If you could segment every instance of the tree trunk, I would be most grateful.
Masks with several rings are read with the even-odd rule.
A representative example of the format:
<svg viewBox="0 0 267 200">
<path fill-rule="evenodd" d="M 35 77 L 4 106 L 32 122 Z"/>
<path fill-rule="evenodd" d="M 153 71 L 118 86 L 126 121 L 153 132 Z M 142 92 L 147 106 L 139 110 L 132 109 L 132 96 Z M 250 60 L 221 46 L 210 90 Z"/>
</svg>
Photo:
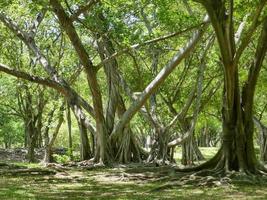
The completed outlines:
<svg viewBox="0 0 267 200">
<path fill-rule="evenodd" d="M 50 4 L 53 8 L 53 10 L 57 16 L 62 27 L 68 36 L 79 58 L 85 69 L 85 72 L 87 76 L 87 80 L 92 96 L 95 118 L 96 123 L 97 143 L 95 161 L 101 164 L 108 164 L 112 160 L 113 154 L 108 139 L 108 131 L 106 125 L 105 119 L 103 114 L 103 110 L 102 97 L 100 87 L 97 80 L 97 71 L 92 62 L 77 32 L 70 17 L 66 14 L 64 9 L 59 1 L 55 0 L 50 0 Z"/>
<path fill-rule="evenodd" d="M 73 160 L 73 153 L 72 138 L 72 132 L 71 117 L 70 106 L 67 102 L 66 105 L 67 103 L 66 116 L 67 122 L 68 134 L 69 154 L 71 160 Z"/>
<path fill-rule="evenodd" d="M 195 140 L 194 129 L 193 132 L 182 144 L 182 156 L 181 163 L 184 165 L 194 165 L 194 161 L 196 161 L 203 160 L 204 158 L 199 149 Z M 191 127 L 191 123 L 195 123 L 193 122 L 191 122 L 191 118 L 185 118 L 184 120 L 180 120 L 181 126 L 182 124 L 183 132 L 185 133 L 189 132 Z"/>
<path fill-rule="evenodd" d="M 267 18 L 264 18 L 263 27 L 258 42 L 255 55 L 250 66 L 247 80 L 240 95 L 239 80 L 239 74 L 238 70 L 240 59 L 244 51 L 250 42 L 257 27 L 258 21 L 262 11 L 267 1 L 261 1 L 258 3 L 253 16 L 252 22 L 246 34 L 241 41 L 238 49 L 236 49 L 236 43 L 234 31 L 233 15 L 234 1 L 230 1 L 229 5 L 226 6 L 226 2 L 221 0 L 212 1 L 210 0 L 205 1 L 197 0 L 198 2 L 202 3 L 207 11 L 216 34 L 221 54 L 221 58 L 224 71 L 224 80 L 223 101 L 222 114 L 223 122 L 222 147 L 215 157 L 198 168 L 213 168 L 222 172 L 237 171 L 249 174 L 255 174 L 261 172 L 258 170 L 262 167 L 257 162 L 253 144 L 253 134 L 254 130 L 253 125 L 253 100 L 257 81 L 267 49 Z"/>
<path fill-rule="evenodd" d="M 191 135 L 182 145 L 182 156 L 181 163 L 184 165 L 194 165 L 195 160 L 196 161 L 199 161 L 204 160 L 204 157 L 199 149 L 195 139 L 194 135 Z"/>
<path fill-rule="evenodd" d="M 260 149 L 260 160 L 263 162 L 267 162 L 267 128 L 263 123 L 262 125 L 261 121 L 254 117 L 254 122 L 255 124 L 258 129 L 259 133 L 258 137 Z"/>
<path fill-rule="evenodd" d="M 124 102 L 119 90 L 120 86 L 120 76 L 118 68 L 118 64 L 116 58 L 111 58 L 108 62 L 104 63 L 104 70 L 107 78 L 108 92 L 108 101 L 106 109 L 106 125 L 109 136 L 112 132 L 114 127 L 115 117 L 116 111 L 119 119 L 122 117 L 126 110 Z M 139 143 L 137 141 L 131 129 L 129 124 L 127 124 L 122 131 L 123 132 L 116 140 L 112 140 L 111 144 L 115 157 L 117 161 L 122 163 L 126 163 L 130 161 L 140 161 Z M 112 41 L 105 33 L 108 31 L 107 22 L 102 12 L 97 14 L 98 24 L 100 32 L 101 33 L 96 35 L 98 47 L 98 52 L 102 61 L 112 56 L 115 52 Z"/>
<path fill-rule="evenodd" d="M 159 128 L 161 127 L 153 129 L 155 130 L 154 139 L 149 156 L 147 160 L 149 162 L 154 162 L 161 165 L 166 163 L 166 161 L 171 162 L 173 162 L 170 152 L 170 149 L 168 148 L 168 144 L 170 137 L 168 133 L 168 129 L 167 131 L 163 128 Z"/>
<path fill-rule="evenodd" d="M 260 134 L 260 160 L 263 162 L 267 162 L 267 127 L 265 127 L 261 130 L 263 130 Z"/>
<path fill-rule="evenodd" d="M 35 160 L 35 144 L 36 140 L 35 135 L 35 128 L 33 124 L 32 125 L 32 120 L 30 120 L 27 125 L 27 139 L 28 137 L 27 142 L 28 142 L 27 147 L 28 149 L 27 158 L 29 161 L 30 162 L 34 162 Z"/>
<path fill-rule="evenodd" d="M 189 136 L 187 140 L 182 144 L 182 155 L 181 164 L 185 165 L 189 165 L 189 166 L 194 164 L 194 152 L 193 145 L 192 136 L 193 135 Z"/>
<path fill-rule="evenodd" d="M 78 123 L 80 135 L 80 159 L 83 160 L 87 160 L 93 157 L 92 156 L 92 155 L 88 138 L 87 132 L 87 128 L 85 124 L 85 120 L 81 114 L 80 113 L 81 108 L 75 105 L 75 106 L 70 105 L 72 109 Z"/>
<path fill-rule="evenodd" d="M 65 107 L 64 106 L 65 104 L 63 103 L 60 108 L 59 112 L 59 117 L 57 125 L 50 140 L 49 139 L 48 137 L 49 142 L 45 147 L 45 154 L 44 161 L 47 162 L 53 162 L 52 152 L 52 148 L 56 139 L 60 129 L 64 120 L 64 113 L 63 115 Z"/>
<path fill-rule="evenodd" d="M 49 145 L 45 147 L 45 153 L 43 161 L 45 163 L 51 163 L 55 160 L 53 160 L 52 152 L 53 154 L 51 146 Z"/>
<path fill-rule="evenodd" d="M 128 123 L 123 130 L 123 134 L 120 135 L 117 139 L 117 140 L 112 142 L 113 146 L 115 148 L 114 152 L 116 152 L 116 156 L 115 158 L 118 162 L 122 163 L 126 163 L 132 161 L 136 162 L 140 162 L 142 159 L 146 157 L 145 152 L 142 150 L 136 137 L 132 131 L 129 124 Z M 126 108 L 123 100 L 121 96 L 120 95 L 118 101 L 119 103 L 117 108 L 118 118 L 120 119 L 126 110 Z"/>
<path fill-rule="evenodd" d="M 79 122 L 80 138 L 81 143 L 80 146 L 80 156 L 81 160 L 87 160 L 92 158 L 92 155 L 89 142 L 87 132 L 87 128 L 86 128 L 82 119 L 79 119 L 78 124 Z"/>
<path fill-rule="evenodd" d="M 226 111 L 227 107 L 223 107 L 223 132 L 222 145 L 223 149 L 222 154 L 223 166 L 226 171 L 231 171 L 233 170 L 238 171 L 246 171 L 255 172 L 256 161 L 253 143 L 253 130 L 249 129 L 245 130 L 245 126 L 243 122 L 243 114 L 241 113 L 240 96 L 239 97 L 238 92 L 234 92 L 238 94 L 235 94 L 234 108 L 229 109 L 230 113 Z"/>
<path fill-rule="evenodd" d="M 53 162 L 51 149 L 49 145 L 50 141 L 49 134 L 51 124 L 53 120 L 54 113 L 56 109 L 57 108 L 54 108 L 49 112 L 48 117 L 47 124 L 44 130 L 44 141 L 45 153 L 43 161 L 46 163 L 50 163 Z"/>
</svg>

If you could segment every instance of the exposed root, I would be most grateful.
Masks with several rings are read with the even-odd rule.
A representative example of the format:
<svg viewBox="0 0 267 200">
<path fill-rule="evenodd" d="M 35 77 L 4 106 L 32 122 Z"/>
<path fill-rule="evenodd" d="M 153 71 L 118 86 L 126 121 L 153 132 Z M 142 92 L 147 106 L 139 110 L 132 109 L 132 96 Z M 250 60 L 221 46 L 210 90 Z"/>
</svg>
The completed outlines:
<svg viewBox="0 0 267 200">
<path fill-rule="evenodd" d="M 71 170 L 71 168 L 66 166 L 60 165 L 62 164 L 52 163 L 47 163 L 43 165 L 45 166 L 44 167 L 52 169 L 58 172 L 64 172 L 70 170 Z"/>
<path fill-rule="evenodd" d="M 25 169 L 28 167 L 13 164 L 5 163 L 0 163 L 0 170 L 5 169 Z"/>
<path fill-rule="evenodd" d="M 166 189 L 172 188 L 172 187 L 189 185 L 192 186 L 215 187 L 224 186 L 230 187 L 234 184 L 257 185 L 266 185 L 267 183 L 267 177 L 265 171 L 264 174 L 260 171 L 256 171 L 259 173 L 255 174 L 254 174 L 248 171 L 242 172 L 230 171 L 226 171 L 226 170 L 222 168 L 220 169 L 215 169 L 211 170 L 209 169 L 197 171 L 196 173 L 191 173 L 193 174 L 186 175 L 181 178 L 176 178 L 168 179 L 168 183 L 165 184 L 153 189 L 150 192 L 160 191 Z M 177 176 L 179 177 L 180 174 L 177 174 Z"/>
<path fill-rule="evenodd" d="M 26 169 L 14 169 L 2 170 L 0 171 L 0 175 L 13 175 L 11 176 L 20 175 L 53 175 L 57 173 L 53 170 L 41 168 L 28 168 Z"/>
<path fill-rule="evenodd" d="M 213 169 L 215 168 L 216 169 L 221 167 L 217 165 L 220 163 L 221 159 L 222 151 L 221 147 L 218 152 L 217 152 L 215 156 L 206 162 L 200 165 L 194 167 L 190 167 L 181 169 L 182 168 L 176 168 L 176 171 L 179 172 L 195 172 L 208 169 Z"/>
</svg>

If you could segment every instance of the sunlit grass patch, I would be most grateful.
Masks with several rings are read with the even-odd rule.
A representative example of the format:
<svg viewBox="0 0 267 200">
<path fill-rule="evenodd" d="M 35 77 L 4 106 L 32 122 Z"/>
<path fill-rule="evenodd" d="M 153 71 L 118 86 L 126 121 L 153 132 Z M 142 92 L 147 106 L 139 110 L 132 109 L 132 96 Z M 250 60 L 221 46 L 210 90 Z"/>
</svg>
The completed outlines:
<svg viewBox="0 0 267 200">
<path fill-rule="evenodd" d="M 5 176 L 0 177 L 0 200 L 11 199 L 74 199 L 125 199 L 152 199 L 188 199 L 192 200 L 197 199 L 213 199 L 217 200 L 222 199 L 267 199 L 267 183 L 258 184 L 249 184 L 249 182 L 226 184 L 219 187 L 215 187 L 186 185 L 177 185 L 161 189 L 162 185 L 171 182 L 171 178 L 177 178 L 177 182 L 183 175 L 179 173 L 175 173 L 174 169 L 167 166 L 157 167 L 146 167 L 143 165 L 132 165 L 123 165 L 113 168 L 100 168 L 88 170 L 75 169 L 59 172 L 55 175 L 43 175 Z M 218 148 L 201 148 L 200 149 L 207 160 L 217 153 Z M 40 167 L 40 164 L 17 163 L 13 163 L 19 166 L 30 167 Z M 181 149 L 177 148 L 176 157 L 179 163 L 179 155 L 181 155 Z M 168 179 L 160 179 L 166 177 Z"/>
</svg>

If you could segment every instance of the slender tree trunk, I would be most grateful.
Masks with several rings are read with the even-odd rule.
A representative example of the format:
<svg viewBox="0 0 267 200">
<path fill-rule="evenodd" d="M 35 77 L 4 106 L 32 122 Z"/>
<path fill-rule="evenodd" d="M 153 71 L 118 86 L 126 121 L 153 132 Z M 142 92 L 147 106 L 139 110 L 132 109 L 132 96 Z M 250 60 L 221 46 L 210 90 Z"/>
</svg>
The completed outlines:
<svg viewBox="0 0 267 200">
<path fill-rule="evenodd" d="M 159 127 L 154 129 L 155 131 L 154 137 L 155 139 L 153 144 L 151 148 L 150 154 L 147 160 L 149 162 L 156 162 L 156 163 L 161 165 L 166 163 L 166 161 L 171 162 L 173 161 L 171 155 L 170 149 L 168 148 L 168 144 L 170 137 L 170 136 L 167 129 L 166 131 L 164 128 Z"/>
<path fill-rule="evenodd" d="M 81 108 L 75 105 L 75 106 L 70 105 L 72 109 L 78 123 L 80 135 L 80 159 L 83 160 L 87 160 L 92 158 L 92 153 L 91 151 L 89 142 L 87 132 L 87 128 L 85 124 L 86 123 L 84 118 L 83 117 L 80 113 Z"/>
<path fill-rule="evenodd" d="M 52 154 L 53 156 L 52 147 L 49 145 L 45 147 L 45 153 L 43 161 L 45 163 L 52 163 L 54 160 Z"/>
<path fill-rule="evenodd" d="M 44 130 L 44 141 L 45 153 L 43 161 L 46 163 L 51 163 L 53 161 L 52 156 L 52 152 L 50 151 L 52 151 L 49 145 L 50 141 L 49 134 L 50 129 L 51 131 L 50 127 L 53 120 L 54 113 L 56 109 L 55 108 L 51 110 L 48 115 L 48 119 L 47 124 Z"/>
<path fill-rule="evenodd" d="M 204 159 L 204 157 L 198 147 L 196 141 L 194 133 L 193 133 L 183 142 L 182 147 L 182 156 L 181 163 L 184 165 L 194 165 L 194 161 L 199 161 Z M 191 119 L 187 118 L 182 121 L 181 123 L 184 133 L 190 131 L 191 123 Z"/>
<path fill-rule="evenodd" d="M 73 160 L 73 149 L 72 142 L 73 144 L 72 139 L 72 131 L 71 116 L 70 107 L 68 103 L 65 104 L 67 104 L 66 115 L 67 123 L 68 133 L 68 137 L 69 151 L 69 155 L 71 160 Z"/>
<path fill-rule="evenodd" d="M 260 160 L 263 162 L 267 162 L 267 127 L 261 123 L 262 122 L 254 117 L 254 122 L 256 126 L 258 129 L 259 133 L 258 137 L 260 149 Z"/>
<path fill-rule="evenodd" d="M 87 133 L 87 129 L 84 124 L 84 121 L 81 119 L 79 119 L 78 124 L 79 124 L 80 134 L 81 141 L 80 150 L 80 156 L 81 160 L 87 160 L 92 158 L 92 155 L 90 146 L 88 137 Z"/>
<path fill-rule="evenodd" d="M 50 163 L 54 161 L 52 156 L 53 152 L 52 150 L 53 146 L 58 134 L 64 120 L 64 111 L 65 107 L 64 106 L 65 104 L 63 103 L 60 108 L 59 111 L 59 116 L 57 125 L 53 131 L 53 133 L 51 138 L 50 140 L 48 135 L 47 134 L 48 138 L 47 137 L 48 141 L 46 141 L 45 152 L 44 160 L 42 160 L 46 163 Z"/>
<path fill-rule="evenodd" d="M 35 150 L 36 142 L 35 133 L 36 135 L 35 130 L 35 128 L 32 122 L 32 120 L 30 120 L 27 125 L 27 134 L 28 140 L 27 138 L 28 144 L 27 143 L 28 150 L 27 157 L 30 163 L 31 162 L 35 162 Z"/>
</svg>

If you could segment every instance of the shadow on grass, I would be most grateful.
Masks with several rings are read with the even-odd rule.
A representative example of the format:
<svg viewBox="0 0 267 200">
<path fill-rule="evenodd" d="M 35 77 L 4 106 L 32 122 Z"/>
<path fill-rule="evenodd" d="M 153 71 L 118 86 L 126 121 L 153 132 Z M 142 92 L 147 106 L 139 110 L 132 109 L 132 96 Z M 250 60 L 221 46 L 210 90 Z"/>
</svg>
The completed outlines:
<svg viewBox="0 0 267 200">
<path fill-rule="evenodd" d="M 217 199 L 267 199 L 267 185 L 265 184 L 260 185 L 240 184 L 230 185 L 218 187 L 212 187 L 180 186 L 170 187 L 163 190 L 157 190 L 158 187 L 167 182 L 161 181 L 154 181 L 154 178 L 158 178 L 161 176 L 168 176 L 171 172 L 171 170 L 167 168 L 154 168 L 140 169 L 126 168 L 124 169 L 107 169 L 87 171 L 74 171 L 66 173 L 67 174 L 62 173 L 55 176 L 22 176 L 24 177 L 4 176 L 0 177 L 0 199 L 85 199 L 143 199 L 141 200 L 150 199 Z"/>
</svg>

